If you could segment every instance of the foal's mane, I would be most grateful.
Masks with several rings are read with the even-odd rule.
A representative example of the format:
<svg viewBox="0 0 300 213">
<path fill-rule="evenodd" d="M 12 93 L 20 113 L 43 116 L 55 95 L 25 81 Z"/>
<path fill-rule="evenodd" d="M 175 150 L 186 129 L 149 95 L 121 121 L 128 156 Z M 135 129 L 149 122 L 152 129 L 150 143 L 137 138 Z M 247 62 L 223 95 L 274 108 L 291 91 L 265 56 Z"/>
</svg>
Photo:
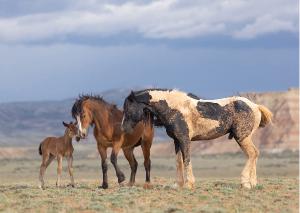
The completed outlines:
<svg viewBox="0 0 300 213">
<path fill-rule="evenodd" d="M 102 96 L 90 94 L 91 95 L 84 94 L 83 95 L 79 95 L 79 96 L 75 101 L 75 103 L 74 103 L 71 111 L 73 119 L 74 118 L 76 118 L 76 116 L 81 114 L 82 110 L 82 105 L 84 101 L 89 100 L 95 101 L 99 103 L 103 104 L 113 109 L 113 110 L 116 109 L 117 111 L 117 106 L 115 104 L 111 104 L 104 100 Z"/>
</svg>

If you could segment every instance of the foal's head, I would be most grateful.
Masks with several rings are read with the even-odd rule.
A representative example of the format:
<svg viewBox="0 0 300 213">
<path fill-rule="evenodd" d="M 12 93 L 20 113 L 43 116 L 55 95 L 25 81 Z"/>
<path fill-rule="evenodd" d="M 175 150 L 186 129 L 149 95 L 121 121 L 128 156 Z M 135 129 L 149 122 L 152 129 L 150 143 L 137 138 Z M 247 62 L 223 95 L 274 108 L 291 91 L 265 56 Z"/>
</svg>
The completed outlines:
<svg viewBox="0 0 300 213">
<path fill-rule="evenodd" d="M 76 136 L 76 141 L 78 142 L 80 140 L 80 136 L 79 138 L 78 133 L 77 122 L 73 123 L 74 122 L 70 122 L 69 124 L 64 122 L 64 121 L 62 122 L 63 124 L 66 128 L 65 134 L 69 135 L 67 136 L 71 138 L 72 138 Z"/>
</svg>

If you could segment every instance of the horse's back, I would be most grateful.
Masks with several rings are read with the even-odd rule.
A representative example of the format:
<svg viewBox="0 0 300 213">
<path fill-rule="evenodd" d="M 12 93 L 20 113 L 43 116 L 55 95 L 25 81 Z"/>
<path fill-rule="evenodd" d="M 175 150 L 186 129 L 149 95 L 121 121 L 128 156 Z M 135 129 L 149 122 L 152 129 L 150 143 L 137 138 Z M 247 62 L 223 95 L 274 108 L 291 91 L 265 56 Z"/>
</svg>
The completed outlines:
<svg viewBox="0 0 300 213">
<path fill-rule="evenodd" d="M 48 137 L 44 139 L 41 143 L 41 147 L 43 154 L 45 151 L 48 152 L 50 154 L 51 154 L 55 155 L 56 153 L 56 147 L 58 139 L 57 137 Z"/>
</svg>

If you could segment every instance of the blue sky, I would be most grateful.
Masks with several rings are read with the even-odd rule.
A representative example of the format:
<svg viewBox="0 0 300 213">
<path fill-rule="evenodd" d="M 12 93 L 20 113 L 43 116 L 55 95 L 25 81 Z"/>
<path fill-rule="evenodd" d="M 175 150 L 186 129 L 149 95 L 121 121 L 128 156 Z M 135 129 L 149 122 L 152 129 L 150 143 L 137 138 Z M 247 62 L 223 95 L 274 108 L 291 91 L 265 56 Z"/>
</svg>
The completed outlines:
<svg viewBox="0 0 300 213">
<path fill-rule="evenodd" d="M 193 1 L 189 0 L 133 1 L 116 0 L 112 1 L 82 0 L 26 0 L 0 0 L 0 102 L 34 100 L 62 99 L 76 96 L 83 92 L 98 92 L 114 88 L 157 87 L 176 88 L 195 93 L 201 96 L 212 98 L 234 95 L 238 92 L 255 91 L 276 91 L 298 86 L 299 55 L 298 50 L 298 0 L 205 0 Z"/>
</svg>

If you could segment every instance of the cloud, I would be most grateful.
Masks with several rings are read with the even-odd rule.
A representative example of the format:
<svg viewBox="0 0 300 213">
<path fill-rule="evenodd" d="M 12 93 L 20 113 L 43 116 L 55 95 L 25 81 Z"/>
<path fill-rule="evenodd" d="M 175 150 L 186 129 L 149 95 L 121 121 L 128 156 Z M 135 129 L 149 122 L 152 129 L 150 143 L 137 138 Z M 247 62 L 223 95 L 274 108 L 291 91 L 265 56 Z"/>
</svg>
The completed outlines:
<svg viewBox="0 0 300 213">
<path fill-rule="evenodd" d="M 45 9 L 42 4 L 32 10 L 35 0 L 30 0 L 32 5 L 24 11 L 12 11 L 12 16 L 7 16 L 8 12 L 1 10 L 6 16 L 0 14 L 0 43 L 6 43 L 41 42 L 46 41 L 65 42 L 71 37 L 93 37 L 106 38 L 115 35 L 120 35 L 129 33 L 137 35 L 144 39 L 185 39 L 203 37 L 214 35 L 230 36 L 236 39 L 252 39 L 262 35 L 279 32 L 283 32 L 298 33 L 298 2 L 294 0 L 208 0 L 188 1 L 171 0 L 149 1 L 112 1 L 78 0 L 74 1 L 64 0 L 59 4 L 47 11 L 46 8 L 49 2 L 45 1 Z M 7 7 L 6 10 L 14 8 L 11 4 L 11 8 Z"/>
</svg>

